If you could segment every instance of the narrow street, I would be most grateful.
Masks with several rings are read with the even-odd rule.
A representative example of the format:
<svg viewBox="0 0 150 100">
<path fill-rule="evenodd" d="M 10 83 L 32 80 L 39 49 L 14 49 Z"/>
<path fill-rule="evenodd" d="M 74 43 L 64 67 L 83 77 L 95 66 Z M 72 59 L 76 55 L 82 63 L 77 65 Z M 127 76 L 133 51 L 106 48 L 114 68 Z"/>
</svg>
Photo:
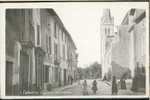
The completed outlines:
<svg viewBox="0 0 150 100">
<path fill-rule="evenodd" d="M 57 88 L 49 92 L 43 92 L 43 95 L 48 96 L 66 96 L 75 95 L 73 96 L 77 95 L 81 96 L 83 95 L 82 90 L 82 86 L 83 80 L 81 80 L 79 85 L 79 81 L 74 83 L 71 85 L 70 85 L 63 87 Z M 111 95 L 111 83 L 106 81 L 97 80 L 98 91 L 97 91 L 96 95 L 99 96 L 107 95 Z M 132 83 L 127 83 L 127 89 L 125 90 L 119 89 L 118 91 L 118 95 L 140 95 L 145 93 L 139 92 L 133 92 L 130 90 L 131 84 Z M 89 95 L 93 95 L 93 91 L 91 89 L 93 80 L 92 79 L 88 79 L 87 81 L 88 87 L 88 93 Z"/>
<path fill-rule="evenodd" d="M 63 87 L 65 88 L 59 88 L 55 90 L 54 90 L 51 92 L 46 92 L 42 94 L 45 95 L 83 95 L 82 92 L 82 84 L 83 80 L 81 80 L 79 85 L 79 82 L 73 83 L 75 84 L 68 86 Z M 98 84 L 98 90 L 96 95 L 110 95 L 111 93 L 111 85 L 109 85 L 104 82 L 100 80 L 97 80 Z M 92 81 L 94 80 L 87 80 L 88 87 L 88 91 L 89 95 L 93 95 L 91 88 L 92 86 Z"/>
<path fill-rule="evenodd" d="M 111 92 L 111 86 L 107 85 L 106 83 L 99 80 L 97 80 L 98 84 L 98 90 L 96 95 L 109 95 L 111 94 L 110 90 Z M 79 83 L 81 83 L 80 86 L 77 82 L 72 88 L 64 89 L 63 92 L 67 92 L 65 91 L 70 92 L 71 92 L 72 95 L 83 95 L 82 92 L 82 86 L 83 80 Z M 91 90 L 92 86 L 92 81 L 94 80 L 87 80 L 88 87 L 88 91 L 89 95 L 93 95 L 93 91 Z"/>
</svg>

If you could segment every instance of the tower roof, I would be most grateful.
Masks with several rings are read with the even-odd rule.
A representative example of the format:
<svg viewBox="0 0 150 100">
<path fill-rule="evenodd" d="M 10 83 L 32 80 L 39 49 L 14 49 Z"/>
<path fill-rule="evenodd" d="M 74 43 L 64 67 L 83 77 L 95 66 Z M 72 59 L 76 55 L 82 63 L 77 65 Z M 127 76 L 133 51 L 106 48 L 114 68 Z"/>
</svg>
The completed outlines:
<svg viewBox="0 0 150 100">
<path fill-rule="evenodd" d="M 104 9 L 103 10 L 102 22 L 104 23 L 113 23 L 113 17 L 111 15 L 110 9 L 109 8 L 106 8 Z"/>
<path fill-rule="evenodd" d="M 111 10 L 107 8 L 103 10 L 103 17 L 107 17 L 110 18 L 111 16 L 110 11 Z"/>
</svg>

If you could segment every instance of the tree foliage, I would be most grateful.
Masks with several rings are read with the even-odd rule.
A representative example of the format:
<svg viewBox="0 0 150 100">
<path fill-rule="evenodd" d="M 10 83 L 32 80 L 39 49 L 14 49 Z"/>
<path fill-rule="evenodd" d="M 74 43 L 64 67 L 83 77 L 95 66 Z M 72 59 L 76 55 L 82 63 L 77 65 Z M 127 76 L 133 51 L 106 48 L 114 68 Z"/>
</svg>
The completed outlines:
<svg viewBox="0 0 150 100">
<path fill-rule="evenodd" d="M 101 78 L 102 76 L 102 71 L 101 64 L 97 63 L 99 62 L 95 62 L 85 68 L 78 68 L 78 71 L 80 79 L 86 79 L 84 78 L 89 79 Z"/>
</svg>

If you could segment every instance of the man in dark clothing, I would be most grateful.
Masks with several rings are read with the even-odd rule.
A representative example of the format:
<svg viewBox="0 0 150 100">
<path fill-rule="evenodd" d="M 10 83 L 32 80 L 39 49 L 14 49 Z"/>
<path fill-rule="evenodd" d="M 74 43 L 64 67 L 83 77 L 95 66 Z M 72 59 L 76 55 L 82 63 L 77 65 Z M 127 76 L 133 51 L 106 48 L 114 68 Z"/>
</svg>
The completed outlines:
<svg viewBox="0 0 150 100">
<path fill-rule="evenodd" d="M 93 93 L 96 94 L 97 88 L 97 84 L 96 80 L 94 80 L 92 86 Z"/>
<path fill-rule="evenodd" d="M 116 78 L 117 77 L 113 76 L 112 87 L 112 95 L 113 95 L 118 93 L 118 89 L 117 85 Z"/>
<path fill-rule="evenodd" d="M 121 84 L 121 89 L 126 89 L 126 84 L 125 79 L 121 78 L 120 82 Z"/>
<path fill-rule="evenodd" d="M 71 76 L 71 86 L 73 82 L 73 78 Z"/>
</svg>

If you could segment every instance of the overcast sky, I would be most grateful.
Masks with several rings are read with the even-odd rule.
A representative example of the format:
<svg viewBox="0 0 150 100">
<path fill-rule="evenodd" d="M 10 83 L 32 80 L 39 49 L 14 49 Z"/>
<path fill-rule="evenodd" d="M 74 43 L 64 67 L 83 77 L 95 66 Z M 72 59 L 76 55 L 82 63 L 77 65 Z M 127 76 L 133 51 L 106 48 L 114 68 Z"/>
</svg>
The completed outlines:
<svg viewBox="0 0 150 100">
<path fill-rule="evenodd" d="M 64 25 L 68 31 L 71 35 L 77 47 L 77 52 L 79 55 L 78 62 L 78 66 L 81 67 L 86 67 L 86 65 L 88 65 L 94 62 L 95 61 L 99 61 L 97 62 L 101 63 L 100 44 L 100 21 L 102 14 L 102 10 L 105 8 L 110 8 L 111 12 L 111 15 L 114 16 L 115 24 L 115 25 L 119 25 L 123 19 L 128 10 L 134 7 L 135 8 L 142 8 L 148 9 L 148 2 L 60 2 L 56 3 L 54 2 L 52 3 L 38 3 L 34 4 L 26 3 L 18 3 L 13 5 L 8 3 L 7 5 L 3 4 L 2 7 L 12 8 L 16 8 L 17 6 L 23 8 L 53 8 L 56 12 L 62 21 Z"/>
<path fill-rule="evenodd" d="M 143 4 L 133 3 L 92 3 L 88 4 L 82 3 L 77 3 L 75 4 L 68 4 L 65 6 L 61 6 L 54 8 L 54 9 L 58 15 L 61 19 L 64 24 L 64 25 L 71 35 L 77 47 L 77 53 L 79 54 L 78 63 L 79 67 L 85 67 L 95 61 L 97 61 L 100 63 L 101 63 L 100 45 L 100 19 L 102 15 L 102 12 L 104 8 L 110 8 L 111 12 L 111 15 L 114 16 L 115 24 L 115 25 L 119 25 L 125 16 L 125 15 L 127 12 L 131 7 L 141 8 L 144 6 L 140 6 Z"/>
</svg>

